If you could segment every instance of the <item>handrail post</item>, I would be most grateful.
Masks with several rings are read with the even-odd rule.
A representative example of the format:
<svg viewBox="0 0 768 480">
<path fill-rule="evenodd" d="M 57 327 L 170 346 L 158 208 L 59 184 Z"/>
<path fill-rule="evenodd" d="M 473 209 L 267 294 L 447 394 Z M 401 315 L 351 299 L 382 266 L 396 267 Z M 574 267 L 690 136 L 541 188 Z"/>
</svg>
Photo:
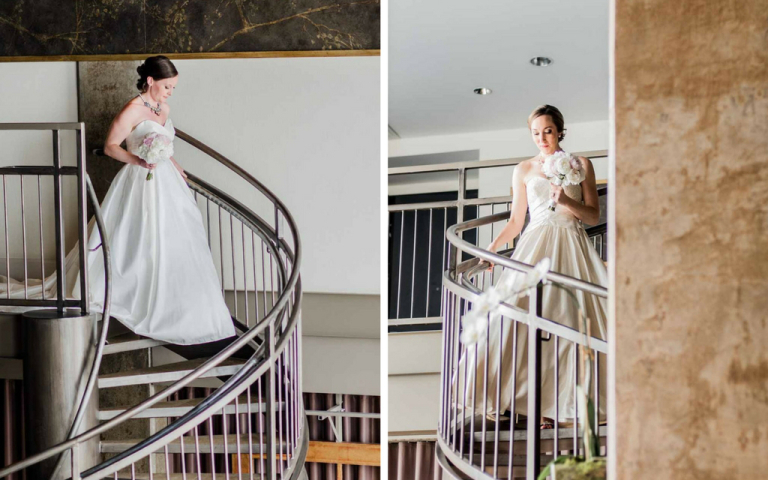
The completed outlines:
<svg viewBox="0 0 768 480">
<path fill-rule="evenodd" d="M 267 451 L 266 476 L 268 480 L 277 480 L 276 447 L 276 433 L 275 429 L 276 425 L 275 410 L 275 360 L 274 356 L 275 348 L 274 342 L 275 338 L 275 321 L 267 327 L 267 335 L 269 358 L 269 369 L 266 378 L 266 428 L 267 433 L 266 444 Z"/>
<path fill-rule="evenodd" d="M 541 283 L 532 291 L 529 300 L 529 315 L 530 321 L 528 327 L 528 373 L 529 383 L 527 403 L 527 442 L 526 465 L 526 479 L 534 480 L 538 477 L 540 470 L 540 432 L 541 410 L 541 350 L 542 344 L 541 333 L 537 325 L 536 319 L 540 318 L 542 309 L 542 293 L 543 287 Z M 557 434 L 557 426 L 555 426 L 555 434 Z"/>
<path fill-rule="evenodd" d="M 54 189 L 55 226 L 57 285 L 57 301 L 56 299 L 57 311 L 61 314 L 64 310 L 65 301 L 64 294 L 65 272 L 64 260 L 65 258 L 64 247 L 64 232 L 62 202 L 60 139 L 60 131 L 56 128 L 53 132 L 53 159 L 54 167 L 53 171 Z"/>
<path fill-rule="evenodd" d="M 81 478 L 80 474 L 79 461 L 79 444 L 75 444 L 71 449 L 71 480 L 80 480 Z"/>
<path fill-rule="evenodd" d="M 78 175 L 77 180 L 78 222 L 79 258 L 80 280 L 80 307 L 82 316 L 88 314 L 89 310 L 89 306 L 87 258 L 87 237 L 86 184 L 85 133 L 83 124 L 82 128 L 76 130 L 77 140 L 77 163 Z"/>
</svg>

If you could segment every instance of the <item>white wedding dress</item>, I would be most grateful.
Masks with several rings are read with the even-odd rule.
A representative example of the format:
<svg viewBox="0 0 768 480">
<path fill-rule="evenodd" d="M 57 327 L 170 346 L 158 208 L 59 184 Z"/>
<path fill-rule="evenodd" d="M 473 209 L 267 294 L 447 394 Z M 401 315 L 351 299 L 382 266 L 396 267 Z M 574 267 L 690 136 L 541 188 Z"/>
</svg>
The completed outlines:
<svg viewBox="0 0 768 480">
<path fill-rule="evenodd" d="M 146 180 L 148 170 L 136 165 L 125 165 L 114 178 L 101 206 L 111 253 L 112 273 L 112 301 L 110 314 L 137 334 L 175 344 L 196 344 L 215 341 L 235 335 L 235 329 L 221 292 L 221 287 L 207 242 L 203 221 L 193 194 L 171 160 L 162 160 L 157 163 L 151 180 Z M 102 311 L 105 285 L 103 256 L 100 250 L 101 239 L 92 221 L 89 228 L 87 264 L 90 286 L 90 307 L 93 312 Z M 149 119 L 139 123 L 126 138 L 127 151 L 135 154 L 144 136 L 152 132 L 174 138 L 176 133 L 169 118 L 164 126 Z M 67 256 L 67 297 L 79 298 L 79 278 L 76 246 Z M 27 293 L 29 297 L 40 296 L 44 287 L 47 298 L 56 298 L 56 280 L 54 274 L 42 281 L 28 281 Z M 0 296 L 10 287 L 12 297 L 24 297 L 24 288 L 19 282 L 1 277 Z"/>
<path fill-rule="evenodd" d="M 533 176 L 526 179 L 526 193 L 530 217 L 530 221 L 515 247 L 511 258 L 532 265 L 547 257 L 551 258 L 551 270 L 595 284 L 607 287 L 607 274 L 605 266 L 579 221 L 559 205 L 554 212 L 549 210 L 550 181 L 543 177 Z M 516 369 L 509 368 L 513 363 L 513 327 L 516 322 L 505 317 L 500 330 L 498 323 L 491 325 L 488 343 L 477 344 L 477 357 L 471 347 L 459 364 L 454 386 L 460 390 L 456 403 L 461 406 L 466 395 L 466 408 L 472 408 L 472 387 L 476 377 L 476 390 L 475 413 L 481 414 L 486 400 L 483 389 L 486 351 L 488 347 L 487 407 L 484 412 L 490 419 L 512 409 L 513 375 L 517 376 L 514 413 L 526 415 L 527 411 L 527 346 L 527 325 L 518 325 Z M 574 347 L 572 342 L 561 339 L 559 345 L 558 417 L 560 421 L 573 419 L 575 410 L 574 389 L 576 382 Z M 543 289 L 542 317 L 577 329 L 577 308 L 565 291 L 546 285 Z M 555 364 L 554 339 L 542 343 L 542 416 L 555 419 Z M 574 291 L 590 323 L 592 336 L 606 340 L 606 301 L 591 294 Z M 607 406 L 605 394 L 607 361 L 604 355 L 600 355 L 599 372 L 601 391 L 599 402 L 600 417 L 604 416 Z M 565 194 L 578 201 L 582 200 L 581 185 L 563 187 Z M 514 275 L 513 282 L 521 286 L 524 274 L 506 268 L 498 282 L 503 281 L 505 276 Z M 509 303 L 528 311 L 528 297 L 513 300 Z M 496 386 L 500 375 L 500 402 L 496 406 Z M 502 356 L 500 373 L 498 360 L 500 347 Z"/>
</svg>

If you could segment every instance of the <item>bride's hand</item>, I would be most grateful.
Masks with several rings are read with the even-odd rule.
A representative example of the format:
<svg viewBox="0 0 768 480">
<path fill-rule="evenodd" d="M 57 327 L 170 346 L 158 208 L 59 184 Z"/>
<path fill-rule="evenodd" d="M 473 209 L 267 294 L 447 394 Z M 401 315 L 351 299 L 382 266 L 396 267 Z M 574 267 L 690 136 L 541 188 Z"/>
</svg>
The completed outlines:
<svg viewBox="0 0 768 480">
<path fill-rule="evenodd" d="M 492 243 L 487 246 L 486 249 L 487 250 L 493 253 L 495 253 L 497 248 L 494 243 L 493 241 Z M 487 270 L 492 271 L 495 266 L 495 264 L 491 262 L 485 260 L 481 261 L 489 265 L 487 269 Z"/>
<path fill-rule="evenodd" d="M 558 186 L 550 183 L 550 197 L 554 202 L 556 204 L 565 204 L 570 198 L 565 194 L 562 186 Z"/>
<path fill-rule="evenodd" d="M 150 164 L 144 160 L 140 158 L 137 157 L 137 161 L 136 165 L 146 169 L 151 170 L 155 169 L 157 165 L 155 164 Z"/>
</svg>

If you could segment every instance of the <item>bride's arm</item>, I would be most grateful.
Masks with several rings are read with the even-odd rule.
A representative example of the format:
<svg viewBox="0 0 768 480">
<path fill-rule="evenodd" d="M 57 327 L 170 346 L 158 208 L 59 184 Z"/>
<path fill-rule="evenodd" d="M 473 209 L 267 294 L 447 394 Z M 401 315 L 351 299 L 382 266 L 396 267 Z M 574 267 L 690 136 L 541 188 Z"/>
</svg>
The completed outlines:
<svg viewBox="0 0 768 480">
<path fill-rule="evenodd" d="M 110 157 L 121 162 L 134 165 L 139 165 L 145 168 L 152 169 L 156 166 L 148 163 L 137 156 L 132 154 L 124 149 L 120 146 L 131 131 L 135 118 L 128 109 L 123 109 L 115 118 L 110 126 L 104 146 L 104 153 Z"/>
<path fill-rule="evenodd" d="M 184 170 L 176 161 L 173 157 L 170 157 L 171 160 L 173 164 L 177 169 L 183 178 L 187 178 L 187 176 Z"/>
<path fill-rule="evenodd" d="M 524 179 L 529 169 L 528 165 L 520 164 L 514 168 L 513 176 L 512 180 L 513 196 L 510 218 L 506 225 L 488 247 L 488 250 L 494 252 L 504 245 L 512 241 L 521 231 L 524 225 L 526 213 L 528 207 L 527 203 L 526 188 Z"/>
<path fill-rule="evenodd" d="M 577 218 L 586 224 L 593 225 L 599 221 L 600 211 L 595 175 L 592 163 L 588 158 L 583 157 L 579 157 L 586 174 L 585 180 L 581 182 L 583 199 L 583 203 L 570 198 L 563 191 L 562 187 L 552 186 L 553 199 L 559 204 L 569 211 Z"/>
</svg>

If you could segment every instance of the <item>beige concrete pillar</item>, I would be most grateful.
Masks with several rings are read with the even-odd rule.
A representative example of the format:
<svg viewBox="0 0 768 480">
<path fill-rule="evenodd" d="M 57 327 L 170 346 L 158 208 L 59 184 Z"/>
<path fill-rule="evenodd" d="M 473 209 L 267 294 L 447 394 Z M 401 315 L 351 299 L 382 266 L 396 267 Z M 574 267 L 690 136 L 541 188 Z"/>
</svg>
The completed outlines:
<svg viewBox="0 0 768 480">
<path fill-rule="evenodd" d="M 617 473 L 620 480 L 768 478 L 768 7 L 765 0 L 744 0 L 736 2 L 645 0 L 615 0 L 615 123 L 616 127 L 615 228 L 615 306 Z"/>
</svg>

